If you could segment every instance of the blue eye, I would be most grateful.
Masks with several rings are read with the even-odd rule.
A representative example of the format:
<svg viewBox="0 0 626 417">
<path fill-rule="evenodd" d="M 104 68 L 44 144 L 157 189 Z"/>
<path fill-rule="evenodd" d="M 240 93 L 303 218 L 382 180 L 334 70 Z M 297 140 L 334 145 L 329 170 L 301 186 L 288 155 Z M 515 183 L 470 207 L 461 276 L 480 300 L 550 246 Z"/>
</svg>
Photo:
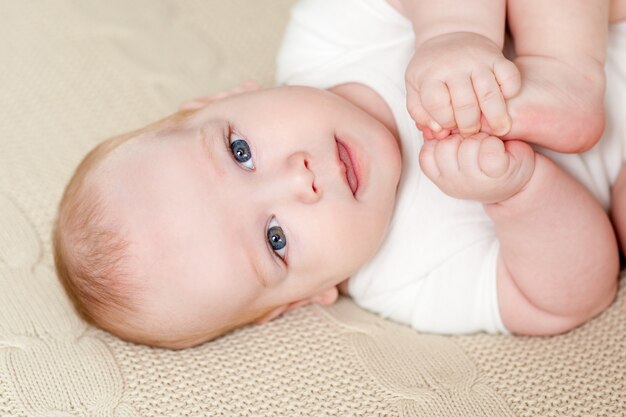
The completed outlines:
<svg viewBox="0 0 626 417">
<path fill-rule="evenodd" d="M 252 170 L 255 168 L 250 148 L 247 142 L 236 134 L 232 132 L 229 138 L 230 148 L 233 156 L 236 161 L 247 169 Z"/>
<path fill-rule="evenodd" d="M 282 259 L 284 259 L 286 250 L 287 240 L 283 230 L 273 216 L 267 228 L 267 240 L 270 246 L 275 253 Z"/>
</svg>

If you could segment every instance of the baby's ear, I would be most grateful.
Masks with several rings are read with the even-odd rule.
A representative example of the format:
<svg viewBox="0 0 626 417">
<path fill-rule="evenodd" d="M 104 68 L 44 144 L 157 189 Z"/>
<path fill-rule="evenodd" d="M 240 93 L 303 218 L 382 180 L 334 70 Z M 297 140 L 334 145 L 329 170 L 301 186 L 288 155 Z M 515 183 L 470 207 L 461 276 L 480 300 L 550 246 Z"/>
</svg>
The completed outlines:
<svg viewBox="0 0 626 417">
<path fill-rule="evenodd" d="M 262 88 L 258 82 L 254 80 L 247 80 L 233 88 L 206 96 L 197 97 L 193 99 L 185 101 L 180 105 L 179 110 L 195 110 L 201 108 L 214 101 L 245 92 L 258 90 Z"/>
</svg>

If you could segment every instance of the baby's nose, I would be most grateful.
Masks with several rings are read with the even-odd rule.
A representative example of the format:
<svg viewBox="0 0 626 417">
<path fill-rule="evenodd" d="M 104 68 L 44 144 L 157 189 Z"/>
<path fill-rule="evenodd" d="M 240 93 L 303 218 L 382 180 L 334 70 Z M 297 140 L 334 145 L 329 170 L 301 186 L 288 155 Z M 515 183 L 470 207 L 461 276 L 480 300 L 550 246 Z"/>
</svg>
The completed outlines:
<svg viewBox="0 0 626 417">
<path fill-rule="evenodd" d="M 288 190 L 295 198 L 304 203 L 312 204 L 318 201 L 321 197 L 321 190 L 318 189 L 315 183 L 315 176 L 309 165 L 310 157 L 306 152 L 297 152 L 290 155 L 287 159 L 287 168 L 285 174 Z"/>
</svg>

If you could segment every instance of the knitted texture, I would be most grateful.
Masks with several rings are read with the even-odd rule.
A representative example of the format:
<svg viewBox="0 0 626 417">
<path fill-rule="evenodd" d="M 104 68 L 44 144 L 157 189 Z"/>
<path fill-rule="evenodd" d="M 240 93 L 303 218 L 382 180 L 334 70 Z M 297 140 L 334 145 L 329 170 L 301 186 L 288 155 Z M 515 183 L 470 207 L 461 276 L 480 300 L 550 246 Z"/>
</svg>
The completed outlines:
<svg viewBox="0 0 626 417">
<path fill-rule="evenodd" d="M 127 417 L 170 416 L 552 416 L 626 416 L 626 315 L 621 310 L 625 288 L 610 309 L 586 325 L 561 337 L 539 338 L 479 335 L 456 337 L 426 335 L 367 313 L 345 298 L 330 307 L 305 307 L 263 326 L 250 326 L 193 349 L 171 351 L 130 344 L 85 324 L 75 315 L 54 274 L 49 237 L 58 201 L 71 173 L 85 153 L 104 138 L 142 126 L 174 111 L 183 99 L 214 92 L 253 77 L 268 86 L 273 81 L 274 59 L 292 0 L 148 0 L 66 1 L 55 0 L 46 2 L 0 1 L 0 112 L 0 416 L 104 416 Z"/>
</svg>

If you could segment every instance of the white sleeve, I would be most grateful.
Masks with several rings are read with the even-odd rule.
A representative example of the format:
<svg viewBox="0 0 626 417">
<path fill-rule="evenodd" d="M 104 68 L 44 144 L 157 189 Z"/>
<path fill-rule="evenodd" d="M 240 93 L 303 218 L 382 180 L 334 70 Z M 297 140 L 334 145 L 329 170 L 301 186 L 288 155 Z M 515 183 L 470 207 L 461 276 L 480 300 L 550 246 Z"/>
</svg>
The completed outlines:
<svg viewBox="0 0 626 417">
<path fill-rule="evenodd" d="M 449 254 L 436 265 L 431 265 L 429 271 L 423 271 L 424 268 L 414 268 L 411 279 L 399 283 L 404 272 L 398 269 L 394 271 L 387 269 L 384 277 L 379 275 L 373 280 L 360 280 L 350 283 L 349 292 L 358 304 L 385 317 L 408 324 L 419 331 L 448 334 L 461 334 L 481 331 L 509 333 L 500 318 L 496 284 L 496 270 L 499 248 L 498 239 L 483 239 L 455 253 Z"/>
<path fill-rule="evenodd" d="M 435 268 L 422 280 L 416 286 L 413 296 L 411 312 L 411 325 L 415 328 L 423 331 L 456 334 L 483 331 L 492 333 L 499 332 L 508 333 L 500 317 L 496 282 L 497 278 L 497 263 L 499 251 L 499 242 L 495 238 L 478 242 L 453 255 Z"/>
</svg>

